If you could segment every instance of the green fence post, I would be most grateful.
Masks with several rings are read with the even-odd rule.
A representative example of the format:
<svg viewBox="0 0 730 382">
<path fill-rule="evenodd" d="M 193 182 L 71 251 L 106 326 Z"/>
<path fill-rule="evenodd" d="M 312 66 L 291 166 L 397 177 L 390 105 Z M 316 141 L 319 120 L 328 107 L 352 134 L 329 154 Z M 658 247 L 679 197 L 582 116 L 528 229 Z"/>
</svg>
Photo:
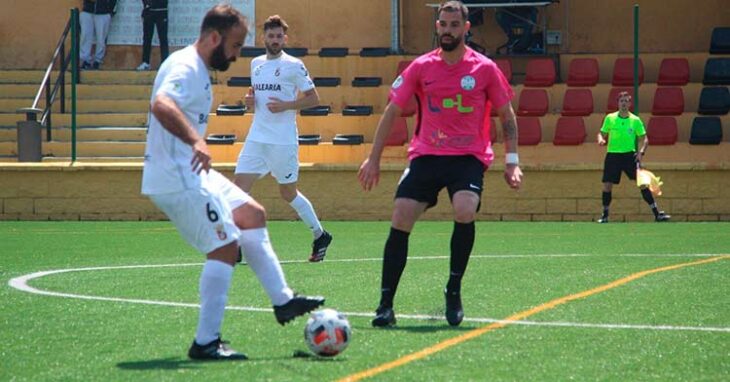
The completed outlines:
<svg viewBox="0 0 730 382">
<path fill-rule="evenodd" d="M 71 70 L 72 75 L 71 92 L 72 101 L 71 110 L 71 126 L 72 130 L 71 149 L 71 161 L 73 164 L 76 160 L 76 129 L 77 99 L 76 86 L 78 82 L 78 59 L 79 55 L 78 50 L 78 31 L 79 17 L 78 8 L 73 8 L 71 11 L 71 41 L 72 39 Z"/>
<path fill-rule="evenodd" d="M 635 114 L 638 115 L 639 113 L 639 5 L 635 3 L 634 8 L 634 69 L 633 73 L 634 91 L 634 106 Z"/>
</svg>

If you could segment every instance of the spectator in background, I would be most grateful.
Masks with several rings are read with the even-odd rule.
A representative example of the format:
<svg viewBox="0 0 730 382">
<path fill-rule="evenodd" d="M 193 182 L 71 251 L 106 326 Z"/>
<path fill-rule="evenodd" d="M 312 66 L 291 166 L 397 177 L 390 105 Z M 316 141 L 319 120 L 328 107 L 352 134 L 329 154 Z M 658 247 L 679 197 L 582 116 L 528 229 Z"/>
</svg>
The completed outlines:
<svg viewBox="0 0 730 382">
<path fill-rule="evenodd" d="M 143 47 L 142 62 L 137 68 L 138 71 L 151 70 L 150 61 L 152 39 L 154 34 L 154 27 L 157 31 L 160 45 L 161 64 L 166 59 L 169 53 L 167 36 L 168 28 L 168 0 L 142 0 L 143 4 L 143 10 L 141 16 L 143 20 Z"/>
<path fill-rule="evenodd" d="M 537 7 L 530 6 L 524 7 L 514 7 L 498 8 L 495 12 L 495 18 L 498 24 L 503 30 L 508 39 L 508 41 L 497 49 L 498 55 L 504 49 L 506 54 L 525 53 L 532 48 L 533 43 L 540 41 L 533 41 L 533 30 L 537 20 L 538 11 Z"/>
<path fill-rule="evenodd" d="M 99 69 L 103 61 L 106 51 L 106 41 L 109 31 L 111 19 L 115 11 L 117 0 L 83 0 L 83 8 L 80 17 L 81 32 L 80 41 L 80 52 L 81 68 L 86 70 L 93 69 Z M 91 53 L 94 43 L 96 47 L 93 57 Z"/>
</svg>

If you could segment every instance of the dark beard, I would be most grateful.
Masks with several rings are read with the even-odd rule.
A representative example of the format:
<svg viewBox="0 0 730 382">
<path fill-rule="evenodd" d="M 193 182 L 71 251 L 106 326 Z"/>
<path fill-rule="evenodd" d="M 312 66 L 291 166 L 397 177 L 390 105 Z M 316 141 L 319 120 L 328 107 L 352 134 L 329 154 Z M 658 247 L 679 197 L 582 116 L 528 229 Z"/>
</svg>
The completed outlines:
<svg viewBox="0 0 730 382">
<path fill-rule="evenodd" d="M 278 48 L 274 48 L 270 45 L 267 44 L 265 47 L 266 47 L 267 54 L 271 56 L 275 56 L 279 54 L 282 50 L 282 46 L 280 45 L 279 44 Z M 277 49 L 279 50 L 274 50 Z"/>
<path fill-rule="evenodd" d="M 223 38 L 219 46 L 215 48 L 211 55 L 210 64 L 211 68 L 220 71 L 226 71 L 230 66 L 231 62 L 235 61 L 235 56 L 231 58 L 226 57 L 224 48 L 225 44 L 225 38 Z"/>
<path fill-rule="evenodd" d="M 444 42 L 442 38 L 444 37 L 442 35 L 439 40 L 441 49 L 448 52 L 455 50 L 460 44 L 461 42 L 461 38 L 453 37 L 452 36 L 452 41 L 449 43 Z"/>
</svg>

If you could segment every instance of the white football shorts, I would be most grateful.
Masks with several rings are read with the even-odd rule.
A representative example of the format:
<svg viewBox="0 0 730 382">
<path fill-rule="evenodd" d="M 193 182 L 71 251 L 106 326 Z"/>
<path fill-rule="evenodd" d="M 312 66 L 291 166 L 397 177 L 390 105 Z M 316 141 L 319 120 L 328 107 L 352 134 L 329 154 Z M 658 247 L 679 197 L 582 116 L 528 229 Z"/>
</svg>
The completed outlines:
<svg viewBox="0 0 730 382">
<path fill-rule="evenodd" d="M 241 234 L 233 219 L 232 211 L 253 199 L 224 176 L 211 168 L 207 175 L 201 174 L 202 180 L 201 188 L 191 189 L 180 192 L 149 195 L 154 204 L 165 213 L 178 230 L 183 239 L 202 253 L 207 254 L 238 239 Z"/>
<path fill-rule="evenodd" d="M 235 174 L 258 174 L 260 179 L 270 172 L 279 184 L 287 184 L 296 182 L 298 179 L 299 168 L 298 151 L 298 145 L 281 145 L 247 141 L 240 153 L 235 171 Z"/>
</svg>

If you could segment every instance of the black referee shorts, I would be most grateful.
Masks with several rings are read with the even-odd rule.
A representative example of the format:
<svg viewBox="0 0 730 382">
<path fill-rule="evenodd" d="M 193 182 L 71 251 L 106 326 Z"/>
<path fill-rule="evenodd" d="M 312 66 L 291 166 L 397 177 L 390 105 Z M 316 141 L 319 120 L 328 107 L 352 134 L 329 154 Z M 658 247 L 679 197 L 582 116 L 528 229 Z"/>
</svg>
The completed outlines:
<svg viewBox="0 0 730 382">
<path fill-rule="evenodd" d="M 451 200 L 457 191 L 468 190 L 477 194 L 481 198 L 483 186 L 483 178 L 486 166 L 475 157 L 470 155 L 460 156 L 443 156 L 427 155 L 413 159 L 400 180 L 395 197 L 412 199 L 428 204 L 427 209 L 437 204 L 438 193 L 446 186 Z"/>
<path fill-rule="evenodd" d="M 604 161 L 604 165 L 602 181 L 606 183 L 620 184 L 621 172 L 624 172 L 630 180 L 636 180 L 636 160 L 634 152 L 630 152 L 626 153 L 607 153 Z"/>
</svg>

